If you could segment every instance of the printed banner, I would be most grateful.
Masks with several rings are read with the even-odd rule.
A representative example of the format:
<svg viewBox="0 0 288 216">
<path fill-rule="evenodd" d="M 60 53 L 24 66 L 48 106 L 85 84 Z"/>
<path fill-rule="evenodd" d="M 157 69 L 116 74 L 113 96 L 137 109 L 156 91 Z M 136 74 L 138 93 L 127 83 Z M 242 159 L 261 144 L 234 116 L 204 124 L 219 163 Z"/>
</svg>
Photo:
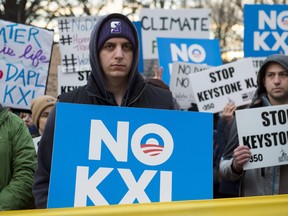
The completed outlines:
<svg viewBox="0 0 288 216">
<path fill-rule="evenodd" d="M 59 40 L 59 46 L 61 55 L 62 69 L 62 73 L 85 71 L 90 71 L 91 69 L 89 58 L 89 48 L 90 36 L 94 26 L 99 19 L 99 16 L 87 16 L 85 17 L 62 17 L 58 18 Z"/>
<path fill-rule="evenodd" d="M 287 20 L 288 12 L 288 5 L 281 4 L 265 5 L 264 4 L 250 5 L 246 4 L 244 7 L 244 57 L 265 57 L 277 53 L 288 54 L 287 37 L 288 24 Z"/>
<path fill-rule="evenodd" d="M 94 206 L 120 204 L 143 203 L 203 199 L 209 199 L 213 198 L 212 143 L 213 115 L 209 113 L 187 112 L 176 110 L 168 110 L 89 105 L 61 103 L 56 104 L 56 121 L 53 154 L 48 203 L 49 208 L 85 206 Z"/>
<path fill-rule="evenodd" d="M 0 102 L 3 106 L 21 109 L 30 110 L 30 102 L 36 97 L 45 94 L 47 78 L 50 64 L 54 32 L 49 30 L 43 29 L 33 26 L 31 26 L 0 20 Z"/>
<path fill-rule="evenodd" d="M 58 95 L 71 91 L 81 86 L 83 86 L 87 84 L 88 76 L 89 78 L 90 71 L 80 71 L 76 73 L 62 73 L 62 71 L 61 66 L 58 66 Z"/>
<path fill-rule="evenodd" d="M 253 65 L 252 59 L 248 58 L 220 66 L 207 69 L 199 73 L 190 74 L 189 76 L 194 95 L 196 100 L 199 111 L 204 112 L 209 112 L 216 113 L 222 111 L 225 105 L 229 102 L 234 102 L 236 106 L 240 106 L 245 105 L 250 103 L 253 96 L 257 87 L 256 84 L 256 78 L 255 69 Z"/>
<path fill-rule="evenodd" d="M 210 66 L 218 66 L 222 64 L 221 54 L 220 49 L 219 41 L 216 39 L 212 40 L 208 39 L 191 39 L 169 38 L 157 38 L 158 47 L 161 47 L 161 52 L 158 53 L 159 57 L 159 65 L 163 67 L 163 80 L 169 85 L 170 80 L 170 76 L 172 72 L 172 66 L 173 62 L 182 62 L 200 64 L 206 64 Z"/>
<path fill-rule="evenodd" d="M 245 145 L 249 147 L 252 153 L 250 161 L 244 165 L 244 170 L 266 167 L 288 164 L 288 118 L 288 105 L 280 105 L 276 106 L 273 106 L 249 109 L 240 110 L 236 110 L 237 126 L 239 141 L 239 145 Z"/>
<path fill-rule="evenodd" d="M 176 99 L 181 109 L 187 109 L 191 107 L 191 103 L 197 104 L 195 99 L 189 78 L 190 73 L 196 73 L 206 69 L 211 68 L 210 67 L 204 64 L 195 64 L 179 62 L 174 62 L 172 68 L 172 72 L 170 82 L 170 89 L 173 95 Z"/>
</svg>

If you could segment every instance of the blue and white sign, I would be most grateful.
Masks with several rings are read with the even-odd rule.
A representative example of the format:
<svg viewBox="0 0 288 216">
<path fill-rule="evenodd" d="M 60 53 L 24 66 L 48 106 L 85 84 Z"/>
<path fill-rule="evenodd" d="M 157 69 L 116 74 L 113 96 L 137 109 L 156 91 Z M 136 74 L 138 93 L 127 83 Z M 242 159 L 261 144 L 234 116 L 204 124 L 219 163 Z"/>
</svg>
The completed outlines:
<svg viewBox="0 0 288 216">
<path fill-rule="evenodd" d="M 212 199 L 212 150 L 212 129 L 213 115 L 208 113 L 188 112 L 173 110 L 168 110 L 89 105 L 57 103 L 56 120 L 51 176 L 48 200 L 48 208 L 55 208 L 85 206 L 96 206 L 105 205 L 177 201 L 184 200 Z"/>
<path fill-rule="evenodd" d="M 273 54 L 280 53 L 284 54 L 288 54 L 287 40 L 288 32 L 288 5 L 276 5 L 278 4 L 268 5 L 259 4 L 255 5 L 245 5 L 244 8 L 244 57 L 264 57 Z"/>
<path fill-rule="evenodd" d="M 140 21 L 136 21 L 132 23 L 135 25 L 135 26 L 138 33 L 139 41 L 139 48 L 140 46 L 139 53 L 139 59 L 138 68 L 139 72 L 143 74 L 144 73 L 144 69 L 143 54 L 142 39 L 141 24 L 141 22 Z"/>
<path fill-rule="evenodd" d="M 220 49 L 219 40 L 217 39 L 212 40 L 208 39 L 192 39 L 170 38 L 157 38 L 157 43 L 159 50 L 158 55 L 159 60 L 159 64 L 163 69 L 163 80 L 169 85 L 173 62 L 182 62 L 200 64 L 206 64 L 210 66 L 218 66 L 222 64 L 221 54 Z"/>
<path fill-rule="evenodd" d="M 142 24 L 143 48 L 143 55 L 144 61 L 148 59 L 156 59 L 158 56 L 158 49 L 161 53 L 163 50 L 157 48 L 156 43 L 157 37 L 178 38 L 203 38 L 208 39 L 210 30 L 211 18 L 211 10 L 206 8 L 196 8 L 174 9 L 158 8 L 154 9 L 146 8 L 142 8 L 140 12 L 140 20 Z"/>
</svg>

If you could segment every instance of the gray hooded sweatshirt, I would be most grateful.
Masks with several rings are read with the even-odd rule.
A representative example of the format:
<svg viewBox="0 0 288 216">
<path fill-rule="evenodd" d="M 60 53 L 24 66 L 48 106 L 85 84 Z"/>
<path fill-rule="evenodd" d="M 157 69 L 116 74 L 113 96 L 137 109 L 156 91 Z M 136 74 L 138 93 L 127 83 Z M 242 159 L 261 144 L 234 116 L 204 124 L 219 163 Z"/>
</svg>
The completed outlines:
<svg viewBox="0 0 288 216">
<path fill-rule="evenodd" d="M 269 167 L 249 170 L 243 171 L 240 175 L 232 171 L 233 153 L 234 149 L 239 145 L 237 128 L 235 119 L 231 128 L 228 142 L 224 151 L 223 156 L 221 160 L 219 169 L 222 177 L 228 180 L 233 181 L 241 179 L 240 189 L 239 192 L 239 196 L 254 196 L 263 195 L 284 194 L 288 194 L 288 165 Z M 263 78 L 264 78 L 267 66 L 272 62 L 278 63 L 284 67 L 288 72 L 288 56 L 279 54 L 275 54 L 266 58 L 263 64 L 258 73 L 257 82 L 258 87 L 249 108 L 268 106 L 272 106 L 271 105 L 268 99 L 266 90 L 263 83 Z"/>
</svg>

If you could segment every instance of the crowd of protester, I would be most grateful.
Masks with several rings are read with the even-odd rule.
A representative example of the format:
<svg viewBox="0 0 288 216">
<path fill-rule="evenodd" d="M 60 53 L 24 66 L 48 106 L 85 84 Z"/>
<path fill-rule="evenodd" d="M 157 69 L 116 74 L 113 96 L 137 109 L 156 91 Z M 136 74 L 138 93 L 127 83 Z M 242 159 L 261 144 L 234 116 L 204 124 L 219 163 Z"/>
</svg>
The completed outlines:
<svg viewBox="0 0 288 216">
<path fill-rule="evenodd" d="M 43 208 L 47 208 L 47 198 L 49 185 L 55 118 L 55 105 L 57 101 L 62 102 L 148 108 L 179 110 L 179 105 L 166 84 L 161 80 L 162 68 L 155 68 L 155 77 L 145 80 L 137 70 L 139 54 L 139 43 L 136 29 L 132 23 L 127 17 L 120 14 L 110 14 L 98 21 L 92 32 L 89 49 L 90 53 L 90 60 L 92 71 L 87 84 L 72 91 L 62 95 L 57 98 L 47 95 L 37 97 L 31 103 L 31 110 L 26 112 L 15 112 L 0 105 L 0 135 L 1 139 L 0 150 L 0 210 Z M 236 123 L 235 110 L 240 109 L 288 104 L 288 56 L 279 54 L 268 56 L 258 73 L 258 88 L 251 104 L 247 107 L 236 107 L 234 103 L 223 104 L 223 112 L 214 114 L 213 160 L 214 184 L 213 198 L 227 198 L 232 197 L 266 195 L 288 193 L 287 186 L 288 175 L 287 165 L 243 171 L 243 166 L 251 157 L 250 149 L 246 146 L 239 145 Z M 121 22 L 122 31 L 113 33 L 110 29 L 110 22 Z M 197 104 L 192 104 L 188 111 L 197 112 Z M 273 186 L 269 179 L 272 175 L 276 175 Z"/>
</svg>

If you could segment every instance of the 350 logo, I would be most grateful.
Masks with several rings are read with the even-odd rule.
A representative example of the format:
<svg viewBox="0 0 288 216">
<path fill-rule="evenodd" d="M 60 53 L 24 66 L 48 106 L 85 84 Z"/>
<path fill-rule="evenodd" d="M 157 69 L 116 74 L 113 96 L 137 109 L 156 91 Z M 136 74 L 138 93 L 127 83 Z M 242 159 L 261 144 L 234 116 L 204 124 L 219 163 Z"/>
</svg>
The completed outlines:
<svg viewBox="0 0 288 216">
<path fill-rule="evenodd" d="M 253 162 L 258 162 L 263 161 L 263 155 L 261 154 L 254 154 L 252 155 L 251 156 L 250 160 L 251 164 Z"/>
<path fill-rule="evenodd" d="M 214 107 L 214 103 L 211 103 L 203 105 L 202 109 L 203 107 L 203 110 L 207 110 L 214 109 L 215 105 Z"/>
</svg>

